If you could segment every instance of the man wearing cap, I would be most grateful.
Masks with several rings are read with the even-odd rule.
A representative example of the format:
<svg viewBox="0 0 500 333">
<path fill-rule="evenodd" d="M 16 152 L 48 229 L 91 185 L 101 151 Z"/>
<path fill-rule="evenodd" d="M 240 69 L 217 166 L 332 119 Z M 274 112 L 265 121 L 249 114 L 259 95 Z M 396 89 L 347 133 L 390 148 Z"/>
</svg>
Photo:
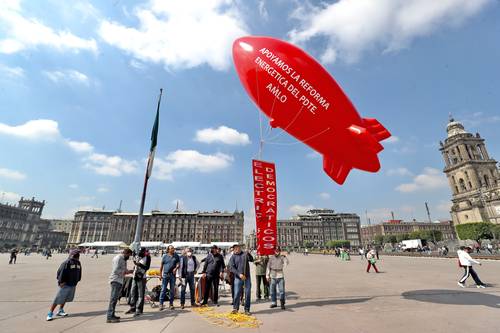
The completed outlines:
<svg viewBox="0 0 500 333">
<path fill-rule="evenodd" d="M 281 309 L 285 310 L 285 284 L 283 268 L 287 266 L 289 262 L 287 257 L 281 254 L 281 249 L 279 246 L 275 248 L 275 254 L 269 257 L 269 260 L 266 274 L 269 281 L 270 279 L 271 298 L 271 302 L 270 308 L 274 308 L 277 307 L 277 288 L 279 293 Z"/>
<path fill-rule="evenodd" d="M 57 272 L 57 278 L 59 290 L 51 306 L 46 319 L 48 321 L 53 320 L 53 313 L 57 305 L 59 305 L 59 310 L 56 315 L 62 317 L 68 316 L 67 315 L 64 310 L 65 303 L 73 301 L 77 284 L 81 279 L 81 264 L 79 260 L 79 251 L 75 249 L 70 251 L 69 258 L 64 261 L 60 266 Z"/>
<path fill-rule="evenodd" d="M 212 299 L 214 304 L 218 306 L 218 298 L 219 280 L 223 278 L 223 274 L 225 267 L 224 259 L 218 251 L 218 247 L 215 245 L 211 246 L 211 251 L 205 259 L 202 274 L 206 279 L 204 295 L 203 302 L 200 304 L 203 306 L 207 304 L 209 295 L 211 289 L 213 289 Z"/>
<path fill-rule="evenodd" d="M 240 299 L 243 288 L 244 287 L 245 302 L 244 307 L 245 314 L 250 315 L 251 287 L 250 269 L 249 262 L 253 262 L 253 258 L 250 253 L 241 251 L 241 244 L 235 244 L 233 248 L 234 252 L 229 262 L 229 269 L 235 275 L 234 284 L 233 309 L 232 313 L 238 313 L 240 304 Z"/>
</svg>

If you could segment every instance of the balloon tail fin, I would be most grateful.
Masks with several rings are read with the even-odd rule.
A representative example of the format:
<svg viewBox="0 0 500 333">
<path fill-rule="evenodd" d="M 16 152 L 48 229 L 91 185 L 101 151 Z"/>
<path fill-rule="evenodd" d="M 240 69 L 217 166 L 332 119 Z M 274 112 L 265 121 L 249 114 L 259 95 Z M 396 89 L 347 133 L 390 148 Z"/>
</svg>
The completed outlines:
<svg viewBox="0 0 500 333">
<path fill-rule="evenodd" d="M 340 162 L 338 162 L 334 159 L 328 156 L 324 156 L 323 163 L 323 167 L 325 172 L 336 182 L 340 185 L 344 183 L 349 173 L 352 168 L 350 165 Z"/>
<path fill-rule="evenodd" d="M 390 137 L 391 135 L 389 131 L 377 120 L 373 118 L 363 118 L 363 123 L 366 129 L 377 141 L 381 141 Z"/>
</svg>

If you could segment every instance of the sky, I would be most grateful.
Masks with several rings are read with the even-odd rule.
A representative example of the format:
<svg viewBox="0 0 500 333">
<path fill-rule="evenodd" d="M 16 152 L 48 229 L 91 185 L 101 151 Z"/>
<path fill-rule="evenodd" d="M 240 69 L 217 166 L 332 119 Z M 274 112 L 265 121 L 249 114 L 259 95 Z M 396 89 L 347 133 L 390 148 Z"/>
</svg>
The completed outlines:
<svg viewBox="0 0 500 333">
<path fill-rule="evenodd" d="M 327 208 L 359 214 L 364 225 L 367 214 L 373 224 L 390 218 L 393 211 L 397 219 L 426 220 L 425 201 L 429 204 L 432 219 L 449 219 L 451 192 L 442 170 L 445 164 L 438 149 L 440 140 L 444 140 L 450 113 L 472 133 L 480 132 L 492 157 L 500 158 L 500 104 L 498 90 L 500 83 L 500 8 L 498 0 L 430 0 L 248 1 L 241 0 L 103 1 L 34 1 L 2 0 L 0 10 L 0 201 L 14 203 L 22 196 L 46 200 L 44 218 L 71 218 L 76 210 L 95 208 L 117 209 L 123 199 L 122 210 L 137 213 L 159 89 L 163 87 L 158 144 L 152 179 L 149 183 L 146 209 L 173 210 L 178 201 L 185 211 L 244 210 L 247 232 L 254 224 L 251 161 L 259 151 L 259 112 L 244 90 L 232 65 L 231 42 L 244 35 L 267 35 L 297 44 L 318 60 L 340 84 L 363 117 L 377 118 L 394 135 L 383 143 L 385 150 L 379 154 L 382 166 L 378 174 L 352 170 L 343 186 L 337 185 L 322 171 L 322 157 L 287 134 L 269 130 L 267 119 L 262 115 L 265 136 L 275 138 L 264 144 L 262 159 L 276 163 L 279 218 L 288 218 L 312 208 Z"/>
</svg>

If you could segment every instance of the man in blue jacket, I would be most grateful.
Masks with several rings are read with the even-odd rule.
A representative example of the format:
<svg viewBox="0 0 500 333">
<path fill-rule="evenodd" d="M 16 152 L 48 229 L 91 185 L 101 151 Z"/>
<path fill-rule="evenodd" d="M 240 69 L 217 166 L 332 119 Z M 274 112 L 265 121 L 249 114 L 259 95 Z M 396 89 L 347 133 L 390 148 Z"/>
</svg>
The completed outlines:
<svg viewBox="0 0 500 333">
<path fill-rule="evenodd" d="M 59 290 L 51 306 L 46 319 L 48 321 L 53 320 L 53 313 L 58 304 L 59 306 L 59 310 L 56 315 L 62 317 L 68 316 L 64 309 L 65 303 L 73 301 L 77 284 L 81 279 L 81 264 L 79 260 L 79 251 L 75 249 L 70 251 L 69 258 L 61 264 L 57 272 L 57 278 Z"/>
<path fill-rule="evenodd" d="M 245 299 L 244 310 L 246 315 L 250 315 L 250 306 L 251 288 L 250 269 L 249 262 L 253 262 L 253 256 L 248 252 L 242 252 L 240 244 L 236 244 L 233 248 L 234 248 L 234 252 L 230 259 L 229 264 L 228 262 L 229 269 L 234 275 L 234 288 L 233 305 L 233 309 L 232 313 L 238 313 L 239 309 L 240 301 L 241 294 L 244 286 L 244 295 Z"/>
</svg>

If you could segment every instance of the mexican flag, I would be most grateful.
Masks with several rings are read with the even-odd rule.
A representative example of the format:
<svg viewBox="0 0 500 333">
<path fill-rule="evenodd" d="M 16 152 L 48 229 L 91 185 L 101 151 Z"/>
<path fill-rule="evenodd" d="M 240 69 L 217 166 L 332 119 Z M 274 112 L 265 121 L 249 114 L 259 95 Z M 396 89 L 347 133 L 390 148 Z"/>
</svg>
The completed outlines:
<svg viewBox="0 0 500 333">
<path fill-rule="evenodd" d="M 152 173 L 153 165 L 155 154 L 157 144 L 157 140 L 159 125 L 159 110 L 161 98 L 161 93 L 160 91 L 160 96 L 158 102 L 158 106 L 154 124 L 153 127 L 151 137 L 151 144 L 150 151 L 148 159 L 147 171 L 146 175 L 149 179 Z"/>
</svg>

